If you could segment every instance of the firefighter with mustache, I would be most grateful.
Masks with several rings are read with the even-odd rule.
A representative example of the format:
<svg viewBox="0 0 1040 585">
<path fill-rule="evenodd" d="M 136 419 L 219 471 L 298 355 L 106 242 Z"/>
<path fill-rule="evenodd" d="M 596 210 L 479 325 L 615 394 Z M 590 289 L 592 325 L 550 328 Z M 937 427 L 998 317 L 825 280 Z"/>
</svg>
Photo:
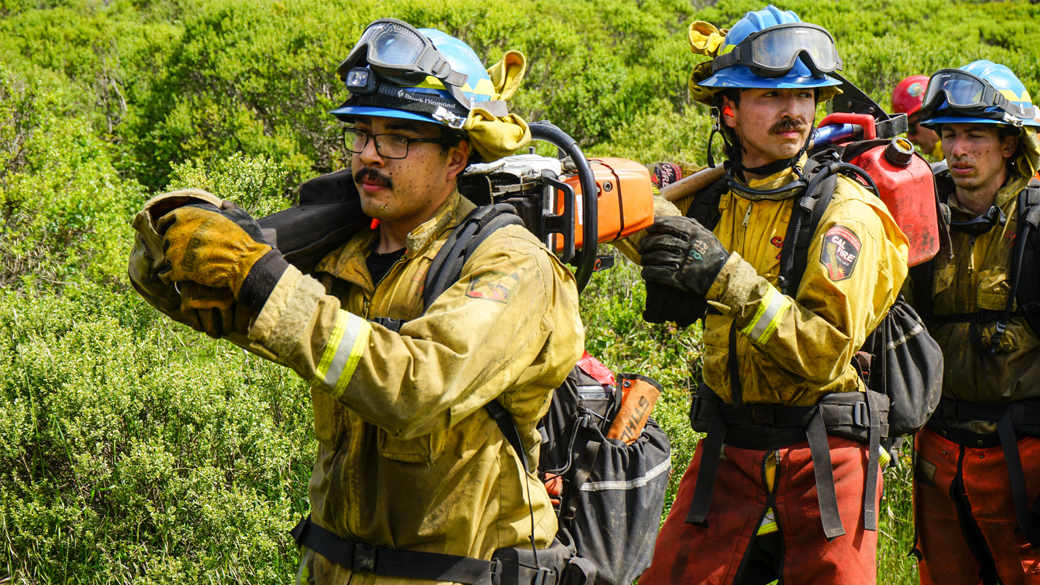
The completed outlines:
<svg viewBox="0 0 1040 585">
<path fill-rule="evenodd" d="M 727 32 L 702 21 L 691 24 L 689 35 L 694 51 L 714 58 L 695 68 L 690 79 L 690 94 L 713 109 L 728 159 L 726 179 L 710 188 L 719 188 L 713 231 L 692 217 L 703 192 L 678 201 L 676 206 L 691 217 L 659 217 L 640 244 L 649 317 L 664 307 L 710 305 L 704 320 L 703 380 L 691 412 L 691 420 L 711 419 L 707 436 L 699 442 L 657 541 L 651 568 L 641 577 L 640 585 L 805 583 L 859 584 L 876 582 L 876 527 L 864 518 L 869 508 L 876 512 L 882 489 L 877 455 L 871 455 L 868 443 L 831 434 L 830 423 L 780 426 L 796 413 L 865 404 L 865 384 L 852 359 L 895 300 L 907 273 L 908 242 L 880 200 L 854 180 L 839 174 L 832 197 L 810 241 L 805 271 L 795 292 L 785 295 L 779 282 L 780 254 L 794 207 L 806 192 L 806 149 L 818 104 L 833 97 L 840 82 L 827 74 L 841 67 L 833 39 L 825 29 L 802 22 L 795 13 L 771 7 L 748 13 Z"/>
<path fill-rule="evenodd" d="M 198 191 L 172 193 L 151 201 L 133 223 L 139 234 L 129 267 L 135 287 L 149 301 L 175 319 L 291 369 L 310 384 L 318 452 L 308 487 L 310 515 L 292 531 L 303 552 L 297 582 L 337 585 L 507 582 L 522 584 L 562 570 L 567 548 L 555 541 L 557 519 L 545 487 L 533 471 L 529 473 L 490 412 L 505 413 L 515 425 L 532 471 L 537 468 L 540 438 L 536 425 L 548 409 L 552 391 L 562 383 L 584 350 L 577 291 L 572 273 L 525 228 L 513 224 L 494 231 L 469 257 L 457 282 L 425 308 L 423 282 L 438 251 L 476 205 L 458 193 L 458 177 L 470 163 L 504 158 L 531 141 L 529 127 L 505 105 L 524 77 L 525 58 L 513 50 L 489 70 L 467 44 L 438 30 L 414 28 L 399 20 L 381 19 L 370 24 L 338 72 L 352 96 L 331 114 L 345 122 L 344 141 L 363 211 L 373 222 L 320 261 L 313 274 L 304 274 L 264 241 L 259 225 L 243 211 Z M 538 567 L 489 561 L 498 550 L 537 549 Z M 196 202 L 166 211 L 187 198 Z"/>
</svg>

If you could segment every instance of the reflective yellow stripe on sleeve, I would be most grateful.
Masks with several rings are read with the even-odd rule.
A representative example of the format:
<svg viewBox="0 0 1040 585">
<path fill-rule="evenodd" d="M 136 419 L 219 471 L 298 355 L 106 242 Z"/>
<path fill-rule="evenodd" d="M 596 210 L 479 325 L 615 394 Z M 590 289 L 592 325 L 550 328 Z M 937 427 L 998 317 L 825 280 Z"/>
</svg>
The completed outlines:
<svg viewBox="0 0 1040 585">
<path fill-rule="evenodd" d="M 791 306 L 790 300 L 770 285 L 764 298 L 760 301 L 757 311 L 747 326 L 740 330 L 758 344 L 762 344 L 766 342 L 775 330 L 780 320 Z"/>
<path fill-rule="evenodd" d="M 339 398 L 351 378 L 367 345 L 372 326 L 364 319 L 347 311 L 339 310 L 331 338 L 318 365 L 314 382 L 321 384 L 333 398 Z"/>
</svg>

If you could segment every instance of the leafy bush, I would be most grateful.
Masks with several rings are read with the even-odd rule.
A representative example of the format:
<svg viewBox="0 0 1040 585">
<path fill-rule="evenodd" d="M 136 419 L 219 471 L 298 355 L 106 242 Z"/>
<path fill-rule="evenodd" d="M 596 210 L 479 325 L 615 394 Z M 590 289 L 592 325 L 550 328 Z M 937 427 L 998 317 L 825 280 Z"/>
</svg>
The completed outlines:
<svg viewBox="0 0 1040 585">
<path fill-rule="evenodd" d="M 83 118 L 66 114 L 61 94 L 50 91 L 0 65 L 0 286 L 14 285 L 25 279 L 59 284 L 80 279 L 109 280 L 124 273 L 130 238 L 125 217 L 141 204 L 143 193 L 134 183 L 121 180 L 109 158 L 110 145 L 94 135 L 88 122 Z"/>
<path fill-rule="evenodd" d="M 64 296 L 38 296 L 0 288 L 0 395 L 0 529 L 5 561 L 0 570 L 27 582 L 108 583 L 173 583 L 215 581 L 283 582 L 294 566 L 295 547 L 286 532 L 307 508 L 306 490 L 314 449 L 307 385 L 286 370 L 173 324 L 134 295 L 115 294 L 95 285 L 68 287 Z"/>
<path fill-rule="evenodd" d="M 294 0 L 114 0 L 0 1 L 0 531 L 3 535 L 0 575 L 35 583 L 99 583 L 199 581 L 286 582 L 298 556 L 284 532 L 306 507 L 305 490 L 313 443 L 306 386 L 286 371 L 171 324 L 124 290 L 125 259 L 131 238 L 128 221 L 148 197 L 168 188 L 203 187 L 260 215 L 284 208 L 300 181 L 344 166 L 337 121 L 326 114 L 347 96 L 334 70 L 368 22 L 388 15 L 464 39 L 489 65 L 513 48 L 529 57 L 527 77 L 510 106 L 528 120 L 549 119 L 574 136 L 589 155 L 704 163 L 711 122 L 704 107 L 690 101 L 685 84 L 692 65 L 705 59 L 690 53 L 685 34 L 691 19 L 729 26 L 747 11 L 762 9 L 762 0 L 573 0 Z M 986 58 L 1009 65 L 1035 97 L 1040 94 L 1040 6 L 1023 1 L 976 3 L 939 0 L 789 1 L 782 6 L 832 31 L 845 62 L 845 74 L 884 106 L 900 78 Z M 654 375 L 667 387 L 654 413 L 671 438 L 675 455 L 669 504 L 698 438 L 686 421 L 689 393 L 700 381 L 700 330 L 645 324 L 640 315 L 645 293 L 635 268 L 624 262 L 593 279 L 582 300 L 589 350 L 614 369 Z M 879 572 L 887 582 L 916 583 L 913 563 L 905 556 L 913 535 L 907 466 L 887 473 L 879 540 Z"/>
</svg>

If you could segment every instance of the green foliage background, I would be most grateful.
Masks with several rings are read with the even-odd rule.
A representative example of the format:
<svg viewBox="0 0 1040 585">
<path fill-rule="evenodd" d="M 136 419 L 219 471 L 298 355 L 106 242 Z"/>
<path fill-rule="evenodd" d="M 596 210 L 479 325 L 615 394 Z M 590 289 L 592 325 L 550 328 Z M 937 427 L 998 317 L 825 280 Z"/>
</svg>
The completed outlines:
<svg viewBox="0 0 1040 585">
<path fill-rule="evenodd" d="M 171 323 L 129 291 L 124 264 L 132 238 L 128 220 L 149 196 L 171 188 L 198 185 L 262 215 L 289 205 L 299 182 L 344 166 L 336 121 L 325 113 L 346 97 L 333 71 L 369 21 L 388 16 L 443 30 L 467 41 L 488 64 L 514 48 L 524 51 L 531 64 L 523 87 L 511 103 L 528 120 L 550 119 L 578 139 L 589 155 L 704 162 L 709 122 L 704 108 L 689 101 L 684 83 L 697 57 L 689 52 L 684 32 L 691 19 L 727 25 L 762 4 L 750 1 L 612 0 L 381 0 L 111 0 L 0 1 L 0 582 L 79 583 L 287 582 L 297 557 L 286 531 L 306 509 L 305 488 L 314 449 L 307 386 L 288 372 Z M 1036 96 L 1040 90 L 1040 6 L 1019 1 L 989 4 L 940 0 L 791 1 L 776 2 L 834 33 L 848 76 L 884 105 L 899 78 L 985 58 L 1007 64 Z M 646 324 L 639 319 L 644 293 L 636 268 L 623 264 L 596 277 L 582 300 L 590 350 L 616 370 L 652 374 L 668 388 L 655 413 L 673 441 L 674 486 L 692 454 L 696 438 L 685 422 L 690 390 L 699 378 L 699 330 Z M 916 583 L 913 565 L 906 555 L 911 542 L 909 476 L 905 467 L 888 473 L 880 540 L 879 583 Z"/>
</svg>

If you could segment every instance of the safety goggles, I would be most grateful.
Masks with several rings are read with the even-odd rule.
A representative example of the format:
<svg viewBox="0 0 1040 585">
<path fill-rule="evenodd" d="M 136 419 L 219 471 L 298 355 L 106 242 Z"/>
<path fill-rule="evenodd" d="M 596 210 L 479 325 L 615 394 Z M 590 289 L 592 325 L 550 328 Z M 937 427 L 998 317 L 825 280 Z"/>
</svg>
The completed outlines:
<svg viewBox="0 0 1040 585">
<path fill-rule="evenodd" d="M 356 45 L 337 69 L 339 76 L 345 81 L 348 91 L 358 94 L 375 92 L 376 81 L 369 71 L 374 71 L 386 78 L 406 84 L 418 84 L 428 76 L 439 78 L 449 92 L 468 110 L 472 108 L 470 101 L 460 89 L 468 80 L 467 75 L 453 70 L 447 59 L 426 36 L 406 22 L 389 18 L 376 20 L 367 27 Z M 369 69 L 361 67 L 367 63 Z"/>
<path fill-rule="evenodd" d="M 837 52 L 833 38 L 824 28 L 815 25 L 803 23 L 790 23 L 772 27 L 752 33 L 728 52 L 712 60 L 712 72 L 737 65 L 743 65 L 759 76 L 769 78 L 781 77 L 787 74 L 801 57 L 815 76 L 821 76 L 842 69 L 842 61 Z"/>
<path fill-rule="evenodd" d="M 986 212 L 970 220 L 956 222 L 951 220 L 950 225 L 951 229 L 971 235 L 976 236 L 984 234 L 990 231 L 994 226 L 998 225 L 1003 226 L 1006 222 L 1006 217 L 1003 211 L 999 208 L 995 206 L 991 206 Z"/>
<path fill-rule="evenodd" d="M 948 107 L 977 116 L 997 119 L 1021 127 L 1022 122 L 1036 117 L 1036 107 L 1024 108 L 1011 101 L 985 80 L 970 73 L 957 69 L 942 69 L 931 76 L 923 100 L 922 111 L 931 114 L 945 101 Z M 989 108 L 997 108 L 1004 114 L 984 112 Z"/>
<path fill-rule="evenodd" d="M 414 83 L 420 82 L 427 76 L 432 76 L 455 85 L 463 85 L 466 81 L 466 75 L 453 71 L 448 61 L 426 36 L 407 23 L 394 19 L 379 19 L 370 24 L 364 32 L 358 42 L 338 69 L 339 77 L 344 78 L 351 69 L 362 64 L 362 59 L 372 68 L 385 76 L 397 78 Z"/>
</svg>

